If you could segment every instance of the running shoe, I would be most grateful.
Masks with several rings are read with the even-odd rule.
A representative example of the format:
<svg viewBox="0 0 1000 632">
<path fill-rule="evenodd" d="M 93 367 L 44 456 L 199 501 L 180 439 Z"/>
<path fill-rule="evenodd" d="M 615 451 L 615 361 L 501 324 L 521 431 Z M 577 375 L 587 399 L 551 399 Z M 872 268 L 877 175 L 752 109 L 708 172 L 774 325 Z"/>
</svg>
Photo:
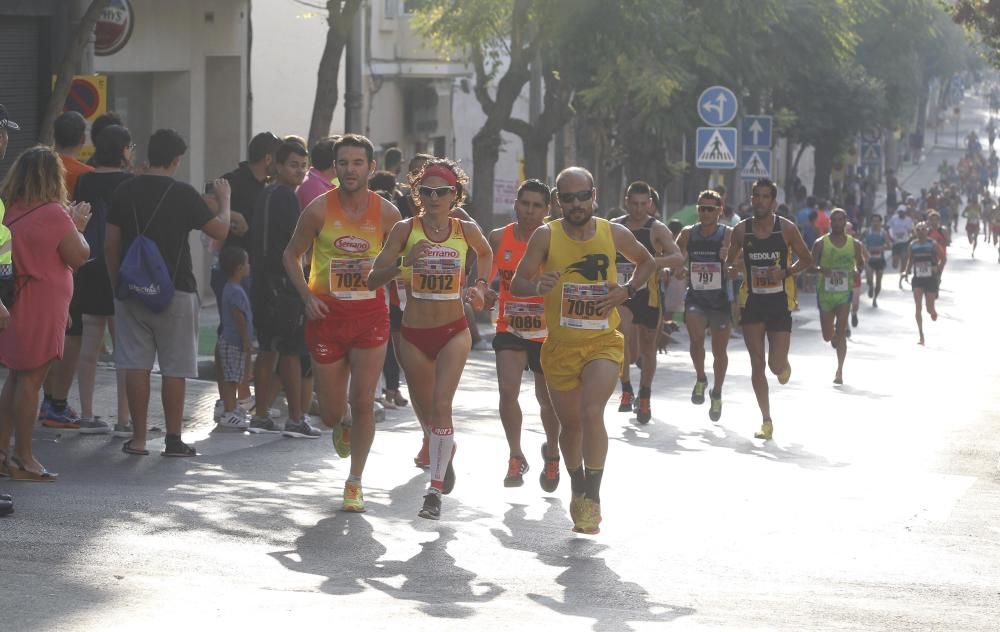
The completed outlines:
<svg viewBox="0 0 1000 632">
<path fill-rule="evenodd" d="M 639 424 L 647 424 L 651 419 L 651 405 L 650 398 L 638 398 L 638 404 L 636 412 L 636 417 Z"/>
<path fill-rule="evenodd" d="M 855 312 L 851 314 L 851 325 L 856 328 L 858 326 L 859 322 L 858 316 L 856 312 Z"/>
<path fill-rule="evenodd" d="M 539 478 L 542 489 L 546 492 L 552 493 L 557 489 L 560 479 L 560 456 L 552 457 L 547 456 L 547 443 L 542 444 L 541 452 L 544 463 L 544 469 Z"/>
<path fill-rule="evenodd" d="M 238 409 L 230 412 L 225 412 L 218 418 L 216 423 L 221 427 L 244 430 L 249 426 L 249 422 L 242 410 Z"/>
<path fill-rule="evenodd" d="M 131 437 L 133 434 L 133 429 L 130 421 L 125 423 L 116 423 L 113 428 L 112 433 L 114 437 Z"/>
<path fill-rule="evenodd" d="M 362 488 L 360 484 L 349 481 L 345 483 L 342 508 L 344 512 L 361 513 L 365 511 L 365 506 Z"/>
<path fill-rule="evenodd" d="M 218 423 L 219 421 L 225 413 L 224 403 L 221 399 L 217 399 L 214 405 L 213 414 L 213 420 Z"/>
<path fill-rule="evenodd" d="M 418 517 L 433 520 L 439 520 L 441 512 L 441 495 L 430 490 L 424 497 L 423 505 L 418 513 Z"/>
<path fill-rule="evenodd" d="M 575 529 L 575 525 L 582 514 L 582 505 L 585 499 L 583 494 L 578 495 L 572 493 L 569 509 L 571 519 L 574 523 L 574 531 Z"/>
<path fill-rule="evenodd" d="M 351 443 L 350 426 L 345 426 L 342 421 L 333 428 L 332 437 L 333 445 L 337 454 L 341 458 L 348 458 L 351 454 Z"/>
<path fill-rule="evenodd" d="M 453 491 L 456 481 L 456 474 L 453 465 L 455 454 L 457 450 L 457 446 L 453 445 L 452 454 L 447 467 L 443 480 L 442 494 L 447 495 Z"/>
<path fill-rule="evenodd" d="M 43 399 L 42 403 L 41 403 L 37 419 L 40 421 L 46 419 L 51 408 L 51 402 L 47 399 Z"/>
<path fill-rule="evenodd" d="M 760 431 L 754 433 L 754 437 L 758 439 L 762 439 L 766 441 L 773 439 L 773 425 L 772 421 L 768 420 L 762 423 Z"/>
<path fill-rule="evenodd" d="M 790 379 L 792 371 L 790 363 L 786 361 L 786 368 L 777 376 L 779 384 L 787 384 Z"/>
<path fill-rule="evenodd" d="M 430 464 L 429 453 L 429 444 L 427 436 L 424 435 L 421 447 L 417 455 L 413 459 L 416 466 L 423 469 L 428 469 Z"/>
<path fill-rule="evenodd" d="M 77 413 L 71 407 L 67 406 L 60 412 L 56 411 L 55 408 L 50 405 L 47 409 L 43 406 L 45 413 L 42 423 L 42 427 L 64 429 L 80 429 L 80 419 Z"/>
<path fill-rule="evenodd" d="M 597 535 L 600 531 L 599 525 L 602 519 L 601 515 L 600 504 L 583 496 L 578 507 L 576 520 L 575 518 L 573 532 L 591 535 Z"/>
<path fill-rule="evenodd" d="M 709 394 L 710 398 L 710 404 L 709 417 L 713 422 L 717 422 L 721 418 L 722 408 L 722 402 L 721 397 L 716 398 L 711 390 Z"/>
<path fill-rule="evenodd" d="M 79 429 L 81 434 L 108 434 L 112 432 L 112 429 L 109 423 L 103 421 L 98 415 L 94 417 L 85 417 L 80 419 L 79 424 Z"/>
<path fill-rule="evenodd" d="M 504 482 L 504 487 L 519 487 L 523 485 L 523 475 L 529 470 L 529 466 L 523 456 L 515 456 L 509 458 L 508 469 Z"/>
<path fill-rule="evenodd" d="M 632 412 L 632 409 L 634 397 L 633 393 L 630 391 L 623 391 L 621 395 L 619 408 L 618 409 L 619 412 Z"/>
<path fill-rule="evenodd" d="M 321 431 L 311 426 L 305 416 L 297 421 L 290 419 L 286 420 L 283 430 L 281 434 L 286 437 L 293 438 L 318 439 L 321 435 Z"/>
<path fill-rule="evenodd" d="M 282 430 L 270 416 L 266 417 L 254 416 L 250 421 L 247 429 L 249 433 L 258 434 L 262 433 L 267 434 L 280 434 Z"/>
<path fill-rule="evenodd" d="M 705 391 L 707 387 L 707 380 L 705 381 L 696 381 L 691 396 L 691 401 L 693 404 L 700 405 L 704 403 L 705 399 Z"/>
</svg>

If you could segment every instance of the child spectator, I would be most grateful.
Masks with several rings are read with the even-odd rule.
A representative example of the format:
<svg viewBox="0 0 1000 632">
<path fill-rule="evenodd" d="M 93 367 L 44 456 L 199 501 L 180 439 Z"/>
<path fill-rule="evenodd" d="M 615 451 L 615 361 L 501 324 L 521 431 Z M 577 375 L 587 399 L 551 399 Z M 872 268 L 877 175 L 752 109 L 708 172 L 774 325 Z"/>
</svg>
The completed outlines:
<svg viewBox="0 0 1000 632">
<path fill-rule="evenodd" d="M 219 389 L 224 411 L 217 423 L 222 426 L 242 429 L 248 427 L 248 412 L 239 407 L 237 400 L 238 385 L 249 379 L 249 372 L 251 368 L 251 345 L 252 317 L 249 297 L 240 282 L 250 274 L 249 255 L 243 248 L 231 246 L 224 249 L 220 256 L 220 268 L 227 280 L 222 292 L 221 332 L 217 342 L 216 354 L 221 362 L 222 377 L 219 381 Z"/>
</svg>

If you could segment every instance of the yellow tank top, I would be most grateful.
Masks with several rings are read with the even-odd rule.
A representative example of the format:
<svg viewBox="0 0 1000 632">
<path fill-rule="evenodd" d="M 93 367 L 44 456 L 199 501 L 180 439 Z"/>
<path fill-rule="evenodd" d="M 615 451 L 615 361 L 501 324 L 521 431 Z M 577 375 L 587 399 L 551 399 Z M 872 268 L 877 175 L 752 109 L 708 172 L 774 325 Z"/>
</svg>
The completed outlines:
<svg viewBox="0 0 1000 632">
<path fill-rule="evenodd" d="M 411 230 L 401 255 L 405 257 L 417 242 L 424 239 L 435 245 L 411 267 L 401 267 L 401 275 L 412 298 L 437 301 L 462 300 L 462 288 L 465 275 L 465 265 L 468 246 L 460 219 L 450 218 L 450 230 L 448 236 L 440 242 L 435 242 L 424 231 L 422 218 L 418 216 L 411 219 Z"/>
<path fill-rule="evenodd" d="M 609 221 L 595 217 L 596 233 L 590 240 L 580 241 L 572 239 L 565 233 L 563 219 L 548 223 L 551 233 L 548 256 L 543 268 L 544 272 L 559 272 L 560 276 L 554 288 L 545 295 L 545 313 L 548 330 L 547 341 L 577 343 L 614 333 L 619 323 L 619 316 L 616 308 L 602 316 L 597 314 L 596 303 L 608 294 L 609 273 L 615 279 L 616 270 L 614 265 L 616 252 Z"/>
<path fill-rule="evenodd" d="M 5 207 L 3 201 L 0 199 L 0 246 L 8 245 L 13 246 L 9 244 L 11 237 L 11 231 L 2 223 L 5 216 Z M 10 265 L 12 261 L 12 248 L 8 247 L 8 251 L 0 255 L 0 265 Z"/>
<path fill-rule="evenodd" d="M 381 197 L 369 191 L 368 206 L 364 214 L 353 221 L 343 212 L 337 188 L 323 194 L 326 201 L 326 218 L 319 234 L 313 244 L 309 283 L 310 292 L 319 296 L 329 296 L 344 301 L 352 301 L 352 307 L 361 308 L 367 301 L 383 301 L 381 289 L 377 292 L 368 290 L 367 277 L 374 261 L 382 247 Z"/>
</svg>

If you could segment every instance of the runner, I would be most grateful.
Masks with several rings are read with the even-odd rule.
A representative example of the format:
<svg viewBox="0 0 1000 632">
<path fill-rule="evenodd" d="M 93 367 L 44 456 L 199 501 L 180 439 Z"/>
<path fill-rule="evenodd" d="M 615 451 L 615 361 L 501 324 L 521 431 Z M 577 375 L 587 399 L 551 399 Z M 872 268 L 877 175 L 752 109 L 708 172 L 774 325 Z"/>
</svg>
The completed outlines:
<svg viewBox="0 0 1000 632">
<path fill-rule="evenodd" d="M 896 210 L 896 214 L 888 219 L 888 226 L 892 244 L 892 262 L 894 269 L 901 270 L 904 264 L 907 251 L 907 247 L 913 228 L 913 220 L 906 215 L 907 209 L 906 204 L 900 204 Z M 902 287 L 902 279 L 898 287 Z"/>
<path fill-rule="evenodd" d="M 731 242 L 732 229 L 719 223 L 723 199 L 715 191 L 706 190 L 699 195 L 697 207 L 699 222 L 682 230 L 677 242 L 681 252 L 687 261 L 688 284 L 685 299 L 685 319 L 690 341 L 690 353 L 696 373 L 696 381 L 691 397 L 692 404 L 704 404 L 707 384 L 704 343 L 707 329 L 711 327 L 711 338 L 713 358 L 713 387 L 709 392 L 710 403 L 709 416 L 712 421 L 718 421 L 721 417 L 722 404 L 721 393 L 728 365 L 727 347 L 730 335 L 732 293 L 724 265 Z"/>
<path fill-rule="evenodd" d="M 866 272 L 869 298 L 872 298 L 872 308 L 878 308 L 877 300 L 881 290 L 882 279 L 886 264 L 885 251 L 890 248 L 894 253 L 893 243 L 888 231 L 883 227 L 881 215 L 872 215 L 870 228 L 864 233 L 863 241 L 870 255 L 868 261 Z"/>
<path fill-rule="evenodd" d="M 374 437 L 374 396 L 384 360 L 389 333 L 388 310 L 383 290 L 366 287 L 368 273 L 390 229 L 401 217 L 396 207 L 368 189 L 368 178 L 375 169 L 374 147 L 365 136 L 349 134 L 340 137 L 334 146 L 334 159 L 340 186 L 314 199 L 301 214 L 293 236 L 284 252 L 283 263 L 290 279 L 304 302 L 306 315 L 305 338 L 311 356 L 322 422 L 333 431 L 334 448 L 341 458 L 351 457 L 350 473 L 344 487 L 343 510 L 351 512 L 365 511 L 362 476 Z M 302 258 L 311 247 L 312 255 L 308 283 L 303 274 Z M 351 426 L 342 423 L 350 404 Z"/>
<path fill-rule="evenodd" d="M 475 223 L 450 216 L 465 198 L 468 177 L 454 162 L 447 159 L 435 159 L 427 162 L 418 174 L 410 176 L 412 201 L 419 212 L 416 217 L 399 222 L 392 230 L 368 278 L 369 288 L 378 288 L 402 274 L 408 296 L 403 313 L 399 354 L 414 409 L 429 439 L 430 483 L 418 516 L 438 521 L 441 511 L 441 495 L 451 493 L 455 483 L 453 460 L 455 449 L 452 404 L 472 343 L 464 311 L 462 291 L 466 259 L 472 251 L 477 254 L 479 270 L 491 270 L 493 257 L 489 244 Z M 465 299 L 478 311 L 488 307 L 486 279 L 480 278 L 465 291 Z"/>
<path fill-rule="evenodd" d="M 967 205 L 960 215 L 966 219 L 966 231 L 969 242 L 972 247 L 972 258 L 975 258 L 975 254 L 980 228 L 980 220 L 982 211 L 975 194 L 969 196 Z"/>
<path fill-rule="evenodd" d="M 913 277 L 911 284 L 915 305 L 915 317 L 919 334 L 919 344 L 924 346 L 925 342 L 922 319 L 922 299 L 925 304 L 927 312 L 933 321 L 937 321 L 937 314 L 934 304 L 938 295 L 939 281 L 938 274 L 940 267 L 946 260 L 946 255 L 944 251 L 939 245 L 929 238 L 927 224 L 921 223 L 916 226 L 916 237 L 908 246 L 908 254 L 904 275 L 908 276 L 912 269 Z"/>
<path fill-rule="evenodd" d="M 624 335 L 625 358 L 622 366 L 621 381 L 622 393 L 618 412 L 632 412 L 633 400 L 633 390 L 630 379 L 630 369 L 637 355 L 640 361 L 640 385 L 636 417 L 640 425 L 651 421 L 651 387 L 655 374 L 657 363 L 656 339 L 660 323 L 660 299 L 659 284 L 655 276 L 622 305 L 619 311 L 620 321 L 619 329 Z M 627 214 L 612 220 L 612 222 L 625 226 L 654 257 L 657 269 L 679 267 L 683 265 L 683 259 L 666 225 L 649 215 L 652 204 L 652 190 L 648 184 L 638 180 L 628 186 L 625 202 Z M 616 258 L 617 284 L 624 287 L 636 266 L 620 254 Z"/>
<path fill-rule="evenodd" d="M 817 296 L 823 339 L 836 349 L 838 366 L 834 380 L 835 384 L 843 384 L 843 367 L 847 352 L 846 341 L 848 313 L 851 307 L 854 289 L 854 281 L 864 267 L 865 262 L 862 243 L 846 233 L 847 215 L 843 209 L 835 208 L 831 213 L 831 232 L 818 240 L 813 249 L 812 257 L 819 277 Z"/>
<path fill-rule="evenodd" d="M 928 214 L 927 225 L 928 223 L 928 237 L 938 244 L 947 256 L 948 247 L 951 245 L 951 234 L 949 229 L 942 227 L 940 214 L 936 210 L 931 210 Z M 946 260 L 940 263 L 937 276 L 939 281 L 942 279 L 944 270 L 946 266 Z"/>
<path fill-rule="evenodd" d="M 751 360 L 752 384 L 762 416 L 762 427 L 754 437 L 769 440 L 773 437 L 773 423 L 770 413 L 769 396 L 765 365 L 778 377 L 779 384 L 786 384 L 792 375 L 788 357 L 792 324 L 791 311 L 796 305 L 793 275 L 812 266 L 812 257 L 795 224 L 774 215 L 777 186 L 767 178 L 754 182 L 751 198 L 753 216 L 744 220 L 735 228 L 726 264 L 731 267 L 737 263 L 742 255 L 747 279 L 740 291 L 741 317 L 745 341 Z M 792 252 L 799 259 L 792 264 L 791 259 Z M 765 356 L 765 337 L 769 351 Z"/>
<path fill-rule="evenodd" d="M 596 193 L 592 174 L 579 166 L 562 170 L 556 181 L 563 218 L 536 229 L 511 283 L 511 294 L 522 297 L 543 296 L 549 333 L 540 353 L 552 403 L 560 423 L 560 447 L 570 479 L 571 491 L 570 513 L 576 533 L 597 534 L 601 520 L 600 489 L 609 444 L 602 414 L 614 389 L 624 355 L 623 336 L 616 329 L 619 319 L 616 307 L 635 295 L 656 268 L 653 258 L 625 227 L 594 217 Z M 628 285 L 617 286 L 612 266 L 617 250 L 637 266 Z"/>
<path fill-rule="evenodd" d="M 540 362 L 540 351 L 547 332 L 543 301 L 541 297 L 517 299 L 510 294 L 510 282 L 526 248 L 529 237 L 541 225 L 549 207 L 550 193 L 548 186 L 537 180 L 530 179 L 522 183 L 518 190 L 515 207 L 517 221 L 489 233 L 489 243 L 495 255 L 490 281 L 499 276 L 499 312 L 496 335 L 493 340 L 500 398 L 499 411 L 509 448 L 508 470 L 504 482 L 505 488 L 523 485 L 523 476 L 529 469 L 521 444 L 522 411 L 518 402 L 523 371 L 530 369 L 534 377 L 535 395 L 540 408 L 540 416 L 547 440 L 542 445 L 543 471 L 540 475 L 540 484 L 546 492 L 554 492 L 559 482 L 559 423 L 553 410 Z"/>
</svg>

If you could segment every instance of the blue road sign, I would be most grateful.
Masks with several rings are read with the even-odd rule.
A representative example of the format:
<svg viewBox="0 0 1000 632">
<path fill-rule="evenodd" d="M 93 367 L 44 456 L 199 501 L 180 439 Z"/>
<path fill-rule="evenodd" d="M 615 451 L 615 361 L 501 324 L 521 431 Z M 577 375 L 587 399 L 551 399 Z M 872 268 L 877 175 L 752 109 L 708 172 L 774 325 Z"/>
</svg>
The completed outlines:
<svg viewBox="0 0 1000 632">
<path fill-rule="evenodd" d="M 738 105 L 735 95 L 731 90 L 722 86 L 712 86 L 703 91 L 698 100 L 697 108 L 699 116 L 707 125 L 716 126 L 723 126 L 729 124 L 736 116 Z"/>
<path fill-rule="evenodd" d="M 696 131 L 696 167 L 708 169 L 731 169 L 736 167 L 737 129 L 732 127 L 699 127 Z"/>
<path fill-rule="evenodd" d="M 756 180 L 760 178 L 770 178 L 772 154 L 771 149 L 755 148 L 743 148 L 741 151 L 741 161 L 740 159 L 741 178 L 747 180 Z"/>
<path fill-rule="evenodd" d="M 740 136 L 743 147 L 757 147 L 770 148 L 772 144 L 772 117 L 768 115 L 746 115 L 742 120 L 740 128 Z"/>
<path fill-rule="evenodd" d="M 862 164 L 871 165 L 877 165 L 882 163 L 882 151 L 881 144 L 877 143 L 869 143 L 861 142 L 861 160 Z"/>
</svg>

